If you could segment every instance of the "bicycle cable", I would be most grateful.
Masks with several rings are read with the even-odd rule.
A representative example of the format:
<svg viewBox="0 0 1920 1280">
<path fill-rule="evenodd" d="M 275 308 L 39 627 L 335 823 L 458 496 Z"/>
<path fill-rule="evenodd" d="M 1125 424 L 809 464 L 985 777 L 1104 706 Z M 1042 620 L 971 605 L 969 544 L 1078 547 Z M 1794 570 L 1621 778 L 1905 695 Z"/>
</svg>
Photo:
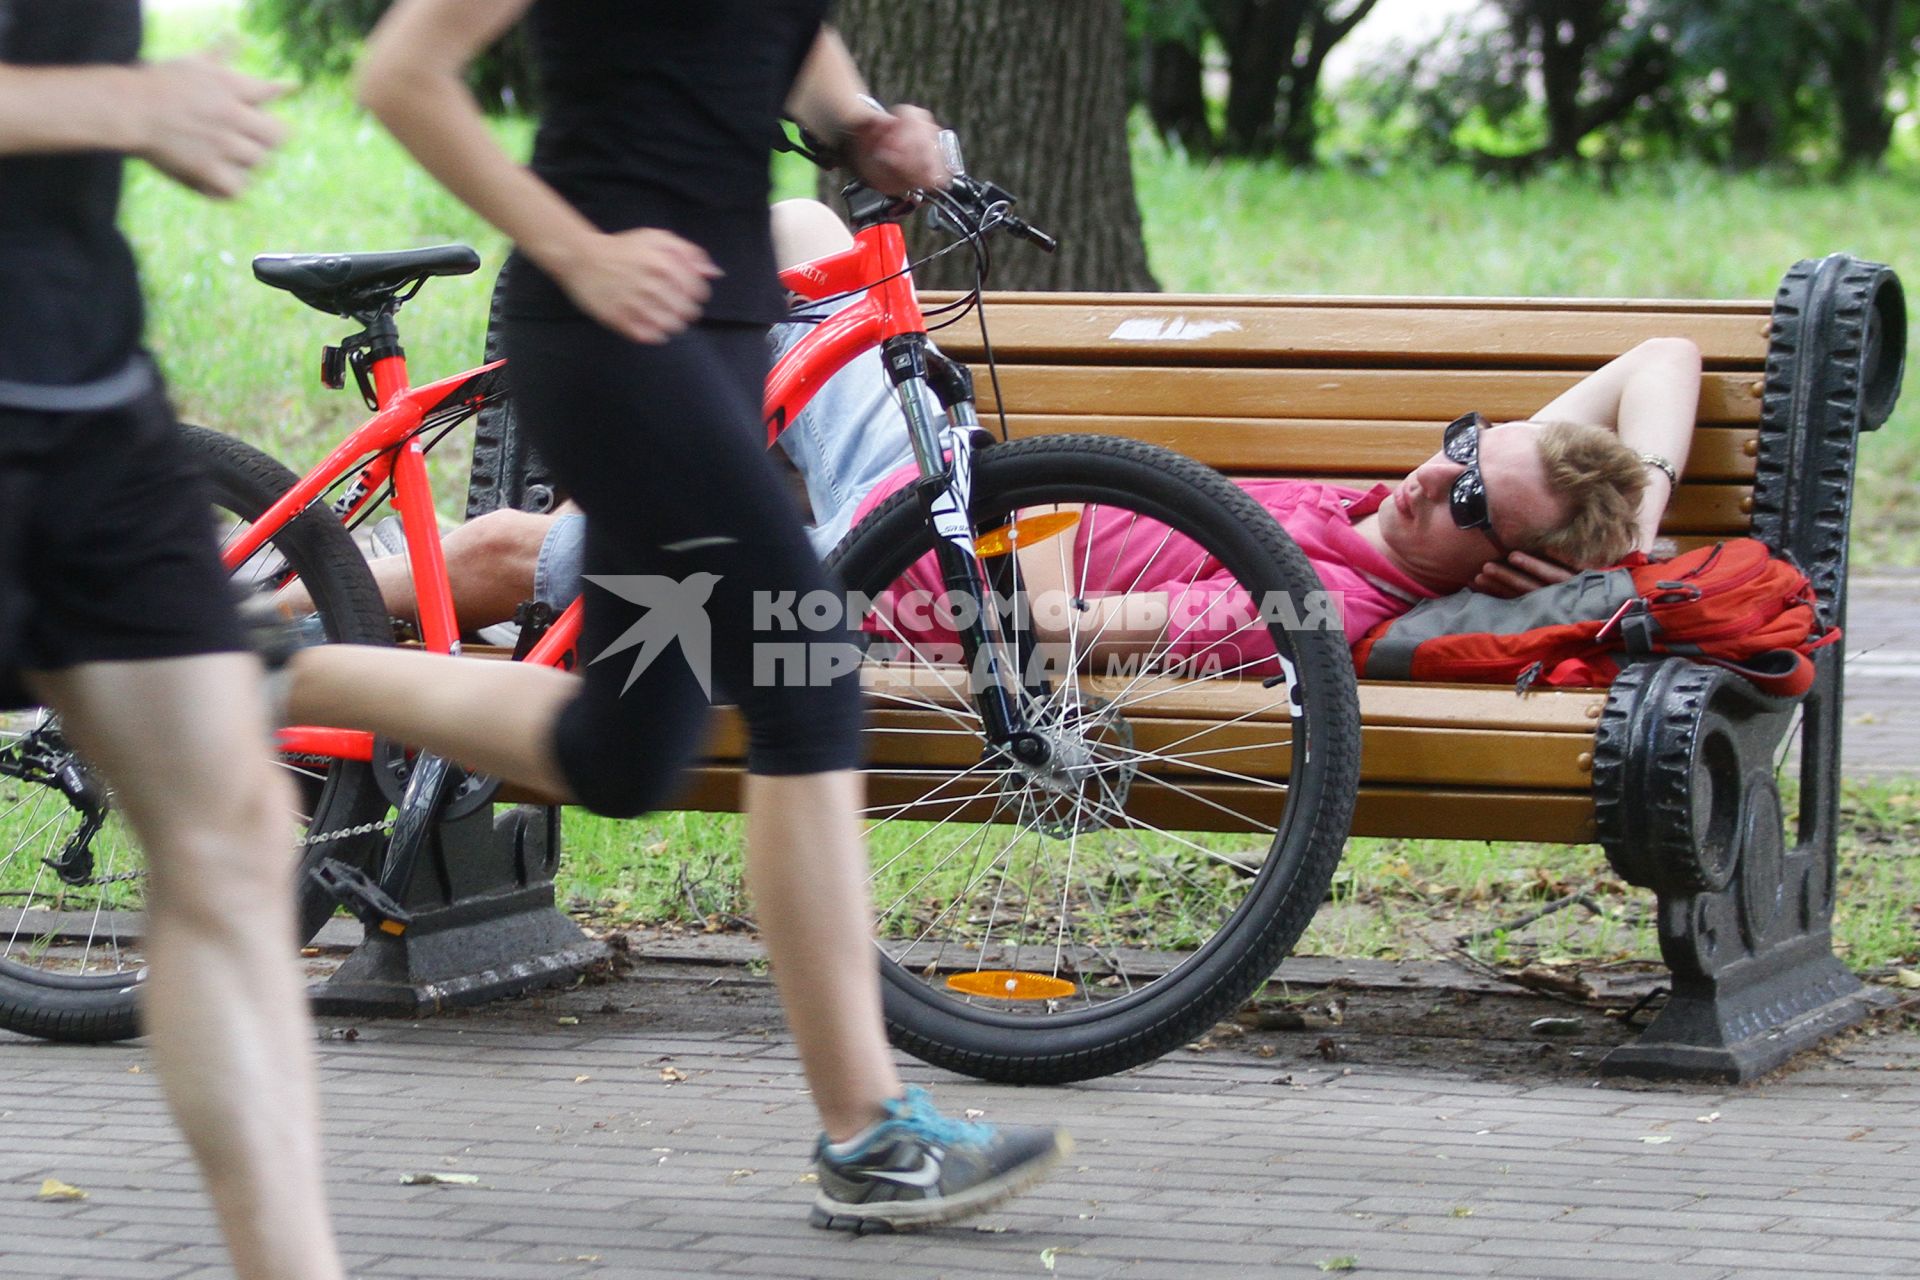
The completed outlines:
<svg viewBox="0 0 1920 1280">
<path fill-rule="evenodd" d="M 971 294 L 974 305 L 972 309 L 976 317 L 982 340 L 983 352 L 995 398 L 995 407 L 1002 443 L 1010 443 L 1010 427 L 1005 408 L 1005 400 L 998 375 L 997 360 L 988 330 L 983 302 L 984 287 L 991 264 L 991 256 L 986 244 L 986 235 L 992 228 L 990 221 L 996 213 L 1004 213 L 1005 205 L 1000 202 L 990 206 L 978 224 L 969 231 L 957 214 L 964 211 L 959 203 L 943 192 L 940 197 L 956 208 L 943 210 L 967 233 L 967 240 L 975 246 L 975 284 Z M 956 323 L 964 317 L 964 311 L 948 324 Z"/>
</svg>

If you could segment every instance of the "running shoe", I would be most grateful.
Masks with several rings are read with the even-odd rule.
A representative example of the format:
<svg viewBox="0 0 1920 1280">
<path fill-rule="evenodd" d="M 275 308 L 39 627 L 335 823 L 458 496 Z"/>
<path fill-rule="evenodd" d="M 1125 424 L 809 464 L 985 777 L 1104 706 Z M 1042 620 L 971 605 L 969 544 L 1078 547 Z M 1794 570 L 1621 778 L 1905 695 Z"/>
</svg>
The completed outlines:
<svg viewBox="0 0 1920 1280">
<path fill-rule="evenodd" d="M 958 1219 L 991 1207 L 1040 1181 L 1072 1148 L 1071 1138 L 1062 1130 L 1030 1126 L 995 1126 L 954 1120 L 940 1114 L 923 1088 L 911 1087 L 904 1099 L 887 1102 L 888 1117 L 854 1139 L 850 1150 L 821 1137 L 815 1154 L 820 1188 L 810 1220 L 814 1227 L 865 1233 L 915 1230 Z"/>
</svg>

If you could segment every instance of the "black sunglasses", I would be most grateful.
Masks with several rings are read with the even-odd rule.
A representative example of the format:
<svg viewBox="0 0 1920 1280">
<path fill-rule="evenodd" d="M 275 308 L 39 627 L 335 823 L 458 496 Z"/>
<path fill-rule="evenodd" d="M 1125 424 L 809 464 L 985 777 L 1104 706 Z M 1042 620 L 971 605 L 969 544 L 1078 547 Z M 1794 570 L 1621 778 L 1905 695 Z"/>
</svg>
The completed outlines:
<svg viewBox="0 0 1920 1280">
<path fill-rule="evenodd" d="M 1499 547 L 1499 541 L 1494 535 L 1484 480 L 1479 463 L 1479 435 L 1491 425 L 1481 413 L 1471 412 L 1456 419 L 1446 427 L 1443 436 L 1443 455 L 1466 468 L 1449 489 L 1449 510 L 1454 523 L 1462 530 L 1481 530 Z"/>
</svg>

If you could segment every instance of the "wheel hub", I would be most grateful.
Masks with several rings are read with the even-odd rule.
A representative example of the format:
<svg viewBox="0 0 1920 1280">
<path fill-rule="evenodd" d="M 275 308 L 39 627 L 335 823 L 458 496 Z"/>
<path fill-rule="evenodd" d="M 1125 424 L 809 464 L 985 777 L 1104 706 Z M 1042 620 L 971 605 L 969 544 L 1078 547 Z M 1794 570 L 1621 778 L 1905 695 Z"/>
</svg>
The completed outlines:
<svg viewBox="0 0 1920 1280">
<path fill-rule="evenodd" d="M 1120 819 L 1138 766 L 1133 754 L 1133 733 L 1130 723 L 1105 700 L 1068 693 L 1069 700 L 1037 717 L 1031 729 L 1048 744 L 1048 758 L 1042 765 L 1018 765 L 1018 773 L 1026 782 L 1030 826 L 1056 839 L 1110 828 Z"/>
</svg>

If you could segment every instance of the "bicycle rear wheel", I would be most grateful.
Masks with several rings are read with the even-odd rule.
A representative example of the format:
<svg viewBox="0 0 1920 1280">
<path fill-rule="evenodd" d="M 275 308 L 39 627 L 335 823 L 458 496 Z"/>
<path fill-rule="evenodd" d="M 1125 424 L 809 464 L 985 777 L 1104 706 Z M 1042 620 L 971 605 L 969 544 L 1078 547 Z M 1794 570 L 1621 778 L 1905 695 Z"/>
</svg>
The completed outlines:
<svg viewBox="0 0 1920 1280">
<path fill-rule="evenodd" d="M 0 712 L 0 1028 L 43 1038 L 74 1041 L 113 1041 L 138 1034 L 136 990 L 144 974 L 145 856 L 114 804 L 110 785 L 67 745 L 50 710 Z M 329 641 L 391 644 L 391 630 L 370 573 L 345 529 L 323 507 L 303 514 L 274 536 L 238 574 L 263 589 L 299 577 L 312 595 Z M 289 816 L 290 832 L 304 843 L 298 921 L 302 942 L 312 937 L 332 913 L 334 904 L 303 874 L 308 865 L 330 855 L 365 867 L 379 854 L 379 837 L 371 832 L 328 840 L 324 836 L 372 824 L 387 808 L 368 765 L 337 760 L 285 758 L 282 763 L 294 774 L 299 808 Z M 206 465 L 213 495 L 216 536 L 233 537 L 296 482 L 293 473 L 249 445 L 202 428 L 183 427 L 184 440 Z"/>
<path fill-rule="evenodd" d="M 974 530 L 1014 529 L 1025 550 L 987 560 L 997 593 L 1026 603 L 1005 614 L 1026 662 L 1037 651 L 1051 673 L 1022 694 L 1028 720 L 1052 753 L 1045 767 L 1021 765 L 987 741 L 963 671 L 941 647 L 923 561 L 936 537 L 912 488 L 896 494 L 853 529 L 830 562 L 865 611 L 869 835 L 888 1028 L 897 1045 L 931 1063 L 997 1081 L 1058 1082 L 1105 1074 L 1147 1061 L 1198 1035 L 1250 995 L 1290 949 L 1325 896 L 1349 827 L 1358 782 L 1359 712 L 1350 655 L 1309 562 L 1268 513 L 1217 473 L 1167 450 L 1116 438 L 1059 436 L 983 448 L 974 460 Z"/>
</svg>

